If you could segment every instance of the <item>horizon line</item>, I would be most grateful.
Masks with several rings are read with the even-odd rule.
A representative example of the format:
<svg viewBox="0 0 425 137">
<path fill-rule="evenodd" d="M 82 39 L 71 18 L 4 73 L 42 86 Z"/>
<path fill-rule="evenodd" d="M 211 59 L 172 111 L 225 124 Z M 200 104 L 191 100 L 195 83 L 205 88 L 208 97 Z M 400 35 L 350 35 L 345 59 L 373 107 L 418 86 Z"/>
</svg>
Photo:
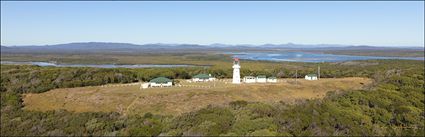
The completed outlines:
<svg viewBox="0 0 425 137">
<path fill-rule="evenodd" d="M 379 45 L 359 44 L 332 44 L 328 43 L 312 44 L 296 43 L 292 42 L 282 43 L 273 43 L 253 44 L 234 44 L 218 43 L 220 42 L 207 44 L 189 43 L 163 43 L 159 42 L 151 43 L 142 43 L 122 42 L 104 42 L 94 41 L 90 41 L 88 42 L 68 42 L 52 44 L 38 44 L 30 45 L 32 44 L 14 45 L 6 45 L 0 44 L 0 46 L 11 47 L 30 46 L 51 46 L 65 44 L 69 44 L 82 43 L 80 44 L 89 43 L 109 43 L 122 44 L 126 44 L 141 45 L 139 46 L 146 45 L 154 44 L 173 45 L 190 45 L 209 46 L 217 45 L 232 46 L 253 46 L 274 45 L 301 45 L 316 46 L 320 45 L 339 46 L 345 47 L 348 46 L 354 46 L 358 47 L 361 46 L 380 47 L 397 47 L 401 48 L 406 47 L 404 48 L 413 47 L 424 47 L 425 49 L 425 43 L 421 46 L 407 46 L 409 45 L 401 46 L 385 46 Z"/>
</svg>

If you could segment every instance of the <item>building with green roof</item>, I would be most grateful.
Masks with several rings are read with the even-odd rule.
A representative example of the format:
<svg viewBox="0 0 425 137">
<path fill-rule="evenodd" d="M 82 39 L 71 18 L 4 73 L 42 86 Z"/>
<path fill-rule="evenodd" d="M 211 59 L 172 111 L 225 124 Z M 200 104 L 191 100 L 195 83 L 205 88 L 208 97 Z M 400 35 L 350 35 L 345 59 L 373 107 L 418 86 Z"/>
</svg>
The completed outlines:
<svg viewBox="0 0 425 137">
<path fill-rule="evenodd" d="M 210 75 L 212 74 L 199 74 L 192 77 L 192 79 L 193 82 L 200 82 L 213 81 L 216 79 Z"/>
<path fill-rule="evenodd" d="M 260 75 L 256 77 L 256 82 L 261 83 L 266 83 L 267 80 L 265 75 Z"/>
<path fill-rule="evenodd" d="M 275 77 L 268 77 L 267 80 L 267 82 L 274 83 L 278 82 L 277 81 L 277 78 Z"/>
<path fill-rule="evenodd" d="M 246 83 L 255 83 L 256 81 L 256 77 L 252 76 L 246 76 L 243 78 L 243 82 Z"/>
<path fill-rule="evenodd" d="M 277 78 L 275 77 L 270 77 L 268 78 L 264 75 L 259 75 L 255 77 L 253 76 L 246 76 L 243 78 L 243 82 L 246 83 L 266 83 L 268 82 L 275 83 L 277 82 Z"/>
<path fill-rule="evenodd" d="M 165 77 L 159 77 L 155 78 L 149 81 L 151 87 L 168 87 L 172 86 L 172 82 L 173 82 L 172 80 Z"/>
</svg>

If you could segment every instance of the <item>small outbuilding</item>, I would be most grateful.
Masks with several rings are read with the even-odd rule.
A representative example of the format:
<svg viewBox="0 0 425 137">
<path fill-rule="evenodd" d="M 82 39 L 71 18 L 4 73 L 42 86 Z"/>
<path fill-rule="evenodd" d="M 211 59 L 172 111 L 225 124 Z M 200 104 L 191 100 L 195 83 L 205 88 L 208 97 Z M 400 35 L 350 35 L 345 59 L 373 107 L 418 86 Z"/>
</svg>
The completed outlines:
<svg viewBox="0 0 425 137">
<path fill-rule="evenodd" d="M 267 81 L 267 80 L 266 76 L 262 75 L 260 75 L 256 77 L 256 82 L 261 83 L 266 83 Z"/>
<path fill-rule="evenodd" d="M 275 77 L 269 77 L 268 79 L 267 77 L 267 82 L 272 83 L 277 83 L 277 78 Z"/>
<path fill-rule="evenodd" d="M 306 80 L 317 80 L 317 75 L 315 74 L 307 74 L 305 77 Z"/>
<path fill-rule="evenodd" d="M 255 83 L 256 82 L 256 78 L 253 76 L 245 76 L 243 79 L 244 83 Z"/>
<path fill-rule="evenodd" d="M 165 77 L 158 77 L 156 78 L 155 78 L 149 81 L 150 86 L 153 87 L 171 87 L 172 85 L 173 80 L 172 82 L 172 80 Z"/>
<path fill-rule="evenodd" d="M 210 75 L 212 74 L 199 74 L 194 76 L 193 75 L 192 81 L 195 82 L 202 82 L 213 81 L 216 79 Z"/>
<path fill-rule="evenodd" d="M 144 89 L 148 88 L 150 84 L 148 83 L 141 83 L 140 89 Z"/>
</svg>

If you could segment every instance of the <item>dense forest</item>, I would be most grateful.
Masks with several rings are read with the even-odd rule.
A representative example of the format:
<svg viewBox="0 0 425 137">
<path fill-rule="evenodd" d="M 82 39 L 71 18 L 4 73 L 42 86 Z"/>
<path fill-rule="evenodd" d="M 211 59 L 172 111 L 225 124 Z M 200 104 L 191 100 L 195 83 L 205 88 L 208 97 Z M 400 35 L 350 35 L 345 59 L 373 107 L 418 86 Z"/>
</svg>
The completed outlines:
<svg viewBox="0 0 425 137">
<path fill-rule="evenodd" d="M 345 92 L 341 94 L 330 92 L 325 99 L 311 100 L 300 100 L 295 104 L 287 104 L 283 103 L 269 104 L 239 100 L 224 106 L 209 106 L 200 110 L 177 116 L 154 115 L 148 112 L 136 115 L 123 115 L 113 112 L 108 113 L 96 112 L 75 113 L 63 110 L 40 112 L 22 110 L 22 93 L 40 93 L 56 88 L 89 86 L 100 85 L 108 83 L 124 83 L 140 81 L 147 81 L 158 76 L 165 76 L 171 78 L 189 78 L 195 74 L 202 73 L 210 73 L 220 78 L 231 78 L 231 69 L 207 68 L 164 68 L 124 69 L 76 68 L 66 68 L 7 65 L 1 65 L 0 93 L 1 97 L 1 136 L 14 135 L 49 135 L 53 136 L 66 135 L 85 136 L 92 135 L 96 136 L 111 135 L 153 136 L 164 135 L 198 135 L 249 136 L 264 135 L 295 136 L 317 135 L 321 136 L 340 135 L 381 135 L 394 136 L 407 135 L 424 136 L 425 123 L 424 100 L 424 61 L 394 60 L 370 60 L 346 63 L 319 63 L 322 69 L 320 77 L 346 77 L 353 76 L 373 78 L 374 82 L 370 87 L 364 90 Z M 262 74 L 270 76 L 286 77 L 294 77 L 294 69 L 285 67 L 275 67 L 271 69 L 242 70 L 242 75 L 255 75 Z M 290 65 L 296 66 L 300 77 L 315 70 L 318 64 L 312 63 L 298 63 Z"/>
</svg>

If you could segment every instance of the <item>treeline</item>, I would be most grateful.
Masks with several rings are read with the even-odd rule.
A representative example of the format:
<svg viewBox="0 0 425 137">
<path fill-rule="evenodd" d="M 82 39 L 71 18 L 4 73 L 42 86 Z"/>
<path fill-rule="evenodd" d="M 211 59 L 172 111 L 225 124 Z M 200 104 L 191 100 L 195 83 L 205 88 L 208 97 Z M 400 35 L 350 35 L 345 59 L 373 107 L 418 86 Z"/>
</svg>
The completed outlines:
<svg viewBox="0 0 425 137">
<path fill-rule="evenodd" d="M 200 67 L 176 68 L 146 68 L 136 69 L 116 68 L 112 69 L 100 68 L 69 68 L 43 67 L 23 65 L 1 65 L 0 93 L 5 91 L 23 93 L 41 93 L 56 88 L 64 88 L 101 85 L 109 83 L 126 83 L 142 81 L 148 81 L 156 77 L 162 76 L 174 79 L 187 79 L 199 73 L 208 73 L 218 78 L 232 78 L 232 69 L 215 67 L 208 68 Z M 351 77 L 368 77 L 377 79 L 388 74 L 381 74 L 383 70 L 392 70 L 388 73 L 402 73 L 402 68 L 414 68 L 413 66 L 421 65 L 422 61 L 401 61 L 380 60 L 376 61 L 361 61 L 350 64 L 332 63 L 287 63 L 287 66 L 274 65 L 267 69 L 254 69 L 246 68 L 241 70 L 241 77 L 249 75 L 256 76 L 258 75 L 275 76 L 279 78 L 295 78 L 295 75 L 302 79 L 306 74 L 313 73 L 317 73 L 317 67 L 321 66 L 321 78 L 328 78 Z M 297 69 L 297 74 L 294 73 Z M 295 69 L 293 66 L 297 66 Z"/>
<path fill-rule="evenodd" d="M 27 93 L 29 92 L 34 93 L 39 93 L 47 91 L 51 89 L 58 88 L 80 87 L 87 86 L 93 86 L 111 83 L 126 83 L 142 81 L 149 81 L 149 80 L 159 76 L 165 76 L 171 78 L 179 78 L 183 79 L 192 77 L 189 72 L 199 72 L 201 68 L 190 68 L 188 69 L 180 68 L 148 69 L 121 69 L 85 68 L 68 68 L 46 67 L 42 67 L 23 65 L 1 65 L 1 76 L 0 82 L 1 86 L 0 91 L 3 92 L 10 91 L 8 92 Z"/>
<path fill-rule="evenodd" d="M 66 135 L 83 136 L 130 136 L 186 135 L 191 136 L 201 135 L 226 136 L 256 136 L 260 135 L 279 136 L 344 136 L 348 135 L 355 136 L 379 135 L 394 136 L 424 136 L 425 123 L 424 100 L 424 61 L 388 61 L 364 61 L 367 63 L 380 64 L 354 67 L 345 64 L 329 64 L 329 72 L 344 76 L 366 76 L 375 79 L 375 84 L 370 89 L 357 91 L 346 92 L 342 94 L 329 93 L 325 99 L 317 100 L 300 100 L 294 105 L 282 103 L 270 104 L 242 101 L 235 101 L 225 106 L 209 106 L 200 110 L 184 114 L 176 117 L 156 115 L 147 112 L 143 114 L 123 116 L 117 113 L 105 113 L 97 112 L 75 113 L 62 110 L 43 112 L 38 112 L 22 110 L 22 92 L 34 92 L 30 90 L 15 91 L 14 84 L 31 85 L 31 71 L 37 70 L 36 76 L 53 79 L 58 78 L 53 76 L 42 76 L 41 74 L 59 75 L 66 72 L 61 71 L 78 71 L 75 77 L 59 82 L 58 86 L 68 81 L 82 81 L 100 77 L 103 75 L 88 76 L 88 73 L 117 74 L 119 73 L 133 75 L 127 78 L 128 82 L 143 79 L 142 73 L 150 73 L 149 78 L 164 72 L 168 72 L 170 76 L 180 77 L 178 69 L 157 69 L 162 72 L 152 72 L 156 69 L 142 69 L 138 70 L 122 69 L 67 68 L 46 68 L 23 66 L 2 66 L 1 115 L 1 135 L 7 136 L 12 135 L 39 135 L 62 136 Z M 185 72 L 189 75 L 205 71 L 204 69 L 190 68 Z M 10 78 L 19 78 L 19 82 L 10 84 Z M 114 82 L 127 82 L 123 79 Z M 3 79 L 4 74 L 8 74 L 7 78 Z"/>
</svg>

